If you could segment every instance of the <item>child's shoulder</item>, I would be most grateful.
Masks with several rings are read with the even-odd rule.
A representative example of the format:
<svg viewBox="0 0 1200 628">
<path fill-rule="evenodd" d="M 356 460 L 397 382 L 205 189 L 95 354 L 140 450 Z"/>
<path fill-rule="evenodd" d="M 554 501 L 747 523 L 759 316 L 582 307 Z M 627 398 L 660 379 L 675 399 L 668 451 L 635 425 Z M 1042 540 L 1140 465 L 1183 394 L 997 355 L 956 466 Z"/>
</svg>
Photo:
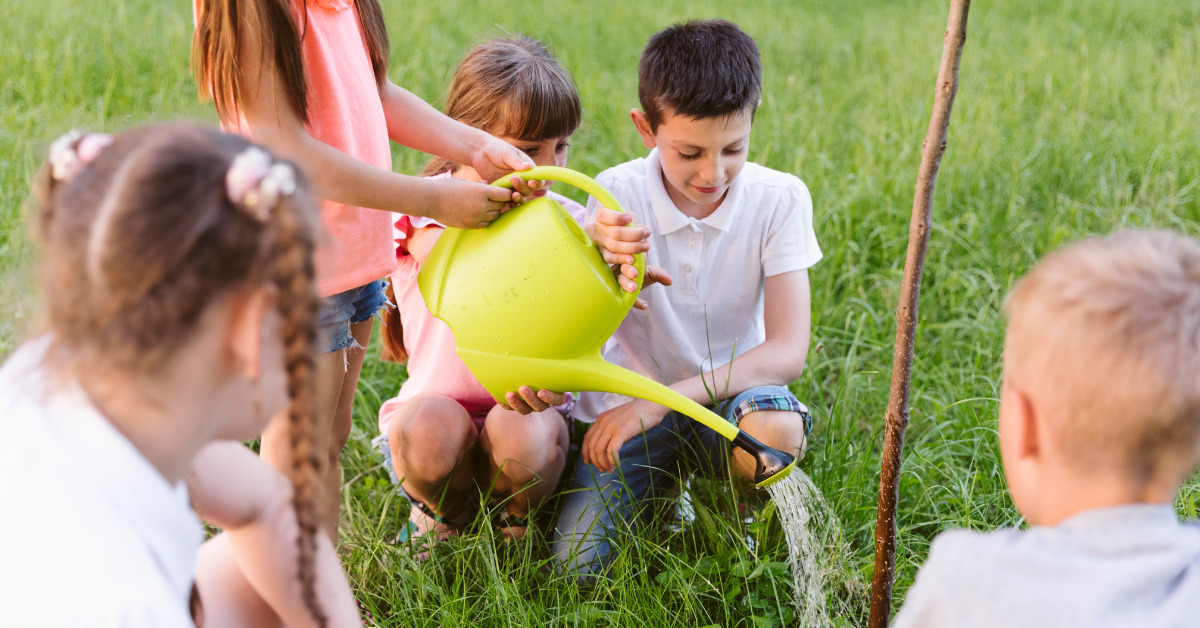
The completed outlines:
<svg viewBox="0 0 1200 628">
<path fill-rule="evenodd" d="M 811 196 L 807 186 L 804 181 L 794 174 L 773 169 L 754 162 L 747 161 L 739 176 L 744 188 L 752 190 L 756 193 L 775 198 L 801 198 L 811 202 Z"/>
</svg>

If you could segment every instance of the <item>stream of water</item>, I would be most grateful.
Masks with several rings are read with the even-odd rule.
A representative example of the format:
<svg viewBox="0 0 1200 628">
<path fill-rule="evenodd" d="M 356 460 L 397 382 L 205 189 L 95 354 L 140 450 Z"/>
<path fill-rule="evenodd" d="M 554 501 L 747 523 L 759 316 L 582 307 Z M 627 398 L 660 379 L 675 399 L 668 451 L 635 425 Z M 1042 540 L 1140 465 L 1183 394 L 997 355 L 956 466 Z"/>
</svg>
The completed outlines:
<svg viewBox="0 0 1200 628">
<path fill-rule="evenodd" d="M 806 627 L 829 626 L 833 624 L 827 604 L 827 594 L 835 587 L 858 584 L 857 578 L 848 565 L 849 547 L 842 535 L 840 523 L 818 488 L 802 470 L 794 469 L 788 476 L 768 487 L 776 506 L 789 548 L 789 561 L 793 575 L 794 599 L 798 615 L 796 625 Z M 834 608 L 835 616 L 842 609 Z"/>
</svg>

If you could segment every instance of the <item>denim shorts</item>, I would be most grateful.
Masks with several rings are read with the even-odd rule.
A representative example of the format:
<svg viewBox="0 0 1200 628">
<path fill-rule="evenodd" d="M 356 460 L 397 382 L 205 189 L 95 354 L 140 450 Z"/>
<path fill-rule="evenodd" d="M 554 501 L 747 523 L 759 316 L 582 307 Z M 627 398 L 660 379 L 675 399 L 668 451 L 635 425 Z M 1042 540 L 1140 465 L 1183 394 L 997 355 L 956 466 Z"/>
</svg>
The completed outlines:
<svg viewBox="0 0 1200 628">
<path fill-rule="evenodd" d="M 665 494 L 673 487 L 681 469 L 693 469 L 707 477 L 719 477 L 729 472 L 730 442 L 711 429 L 677 412 L 670 412 L 660 423 L 625 442 L 619 452 L 619 463 L 614 471 L 605 473 L 579 459 L 575 467 L 554 532 L 553 550 L 560 567 L 586 580 L 605 571 L 614 554 L 618 529 L 632 529 L 647 511 L 648 501 Z M 766 410 L 789 411 L 800 413 L 806 436 L 812 426 L 808 410 L 788 389 L 781 386 L 764 386 L 750 389 L 716 408 L 716 412 L 735 425 L 748 413 Z"/>
<path fill-rule="evenodd" d="M 351 334 L 351 324 L 361 322 L 369 319 L 389 303 L 385 293 L 387 283 L 381 279 L 322 299 L 317 315 L 319 342 L 325 353 L 329 353 L 349 348 L 361 347 Z"/>
</svg>

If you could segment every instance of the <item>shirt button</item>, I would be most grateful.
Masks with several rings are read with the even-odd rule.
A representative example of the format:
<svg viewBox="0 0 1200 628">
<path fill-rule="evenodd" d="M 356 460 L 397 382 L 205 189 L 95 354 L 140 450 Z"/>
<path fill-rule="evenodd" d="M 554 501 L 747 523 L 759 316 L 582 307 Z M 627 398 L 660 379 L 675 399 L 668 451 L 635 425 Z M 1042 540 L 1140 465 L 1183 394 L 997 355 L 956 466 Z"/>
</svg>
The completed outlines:
<svg viewBox="0 0 1200 628">
<path fill-rule="evenodd" d="M 684 264 L 682 267 L 684 272 L 686 273 L 690 273 L 692 268 L 690 264 Z"/>
<path fill-rule="evenodd" d="M 688 248 L 691 249 L 695 249 L 696 245 L 697 244 L 693 241 L 688 243 Z"/>
</svg>

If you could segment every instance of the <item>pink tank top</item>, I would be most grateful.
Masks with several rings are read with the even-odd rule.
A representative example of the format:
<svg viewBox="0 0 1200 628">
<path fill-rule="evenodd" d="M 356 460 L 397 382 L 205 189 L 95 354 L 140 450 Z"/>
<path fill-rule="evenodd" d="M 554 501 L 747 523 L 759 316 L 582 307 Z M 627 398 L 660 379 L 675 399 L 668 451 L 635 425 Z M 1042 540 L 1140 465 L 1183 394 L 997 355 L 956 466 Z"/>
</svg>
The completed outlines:
<svg viewBox="0 0 1200 628">
<path fill-rule="evenodd" d="M 312 137 L 368 164 L 391 172 L 392 166 L 387 124 L 361 26 L 353 0 L 308 0 L 292 0 L 291 4 L 302 35 L 302 54 L 308 85 L 308 132 Z M 317 249 L 316 262 L 319 295 L 329 296 L 363 285 L 387 275 L 395 266 L 392 226 L 395 216 L 387 211 L 351 206 L 324 199 L 320 211 L 327 234 Z M 225 129 L 253 139 L 244 117 L 239 114 L 236 120 L 222 121 Z M 194 0 L 194 13 L 199 16 L 201 0 Z"/>
</svg>

